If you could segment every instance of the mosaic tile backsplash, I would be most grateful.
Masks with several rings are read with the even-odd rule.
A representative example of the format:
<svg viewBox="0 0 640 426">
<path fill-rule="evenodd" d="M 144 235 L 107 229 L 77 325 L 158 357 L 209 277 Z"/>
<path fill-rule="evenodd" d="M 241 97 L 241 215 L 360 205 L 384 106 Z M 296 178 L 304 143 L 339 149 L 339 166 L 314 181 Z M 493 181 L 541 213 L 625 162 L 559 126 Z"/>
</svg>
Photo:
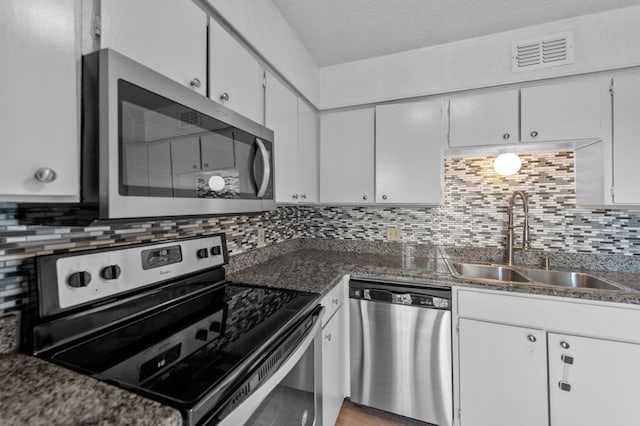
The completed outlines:
<svg viewBox="0 0 640 426">
<path fill-rule="evenodd" d="M 385 240 L 387 226 L 400 227 L 402 240 L 444 245 L 504 247 L 506 243 L 506 230 L 508 201 L 513 191 L 522 190 L 528 194 L 531 245 L 533 249 L 608 254 L 640 255 L 640 211 L 579 209 L 575 205 L 574 152 L 521 155 L 523 166 L 518 174 L 506 177 L 498 176 L 493 169 L 493 157 L 446 159 L 445 164 L 444 194 L 442 206 L 435 208 L 339 208 L 333 207 L 304 208 L 300 215 L 304 220 L 300 236 L 315 238 Z M 522 224 L 521 201 L 517 199 L 514 224 Z M 521 241 L 521 228 L 516 230 L 516 240 Z"/>
<path fill-rule="evenodd" d="M 315 207 L 279 207 L 274 211 L 261 214 L 208 218 L 191 218 L 83 227 L 52 227 L 23 225 L 15 205 L 0 203 L 0 312 L 18 311 L 24 303 L 27 285 L 22 258 L 49 253 L 223 232 L 227 235 L 229 253 L 238 254 L 257 247 L 257 228 L 264 228 L 267 246 L 296 238 L 316 238 L 379 241 L 385 240 L 387 226 L 400 227 L 402 240 L 454 246 L 503 247 L 505 243 L 508 199 L 514 190 L 525 190 L 529 196 L 531 241 L 533 249 L 606 254 L 640 255 L 640 211 L 578 209 L 575 205 L 574 161 L 572 152 L 521 155 L 524 165 L 517 175 L 501 178 L 493 170 L 493 157 L 446 159 L 443 205 L 437 208 Z M 520 224 L 523 216 L 517 208 L 515 224 Z"/>
</svg>

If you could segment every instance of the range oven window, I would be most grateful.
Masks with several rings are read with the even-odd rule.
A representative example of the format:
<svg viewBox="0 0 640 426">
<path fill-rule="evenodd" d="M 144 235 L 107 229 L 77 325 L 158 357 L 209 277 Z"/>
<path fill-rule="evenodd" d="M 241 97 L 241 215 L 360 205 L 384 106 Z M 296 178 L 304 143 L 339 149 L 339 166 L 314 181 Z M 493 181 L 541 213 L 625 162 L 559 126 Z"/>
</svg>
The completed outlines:
<svg viewBox="0 0 640 426">
<path fill-rule="evenodd" d="M 125 196 L 193 198 L 255 199 L 269 196 L 272 190 L 271 157 L 272 147 L 270 142 L 262 140 L 218 120 L 120 79 L 118 85 L 119 124 L 118 129 L 119 151 L 119 194 Z"/>
<path fill-rule="evenodd" d="M 267 425 L 296 426 L 313 425 L 316 418 L 316 399 L 318 395 L 315 391 L 314 361 L 314 345 L 311 345 L 297 364 L 260 405 L 244 425 L 250 426 Z"/>
</svg>

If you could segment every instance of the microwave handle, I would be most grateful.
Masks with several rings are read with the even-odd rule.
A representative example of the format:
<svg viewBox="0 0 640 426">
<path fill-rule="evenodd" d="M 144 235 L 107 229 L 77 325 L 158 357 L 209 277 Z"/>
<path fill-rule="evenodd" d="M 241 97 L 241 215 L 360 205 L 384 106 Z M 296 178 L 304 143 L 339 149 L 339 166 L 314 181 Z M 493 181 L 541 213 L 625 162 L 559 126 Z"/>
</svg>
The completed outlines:
<svg viewBox="0 0 640 426">
<path fill-rule="evenodd" d="M 263 197 L 268 187 L 270 177 L 271 173 L 271 168 L 270 163 L 269 154 L 264 143 L 261 139 L 257 138 L 256 137 L 255 141 L 258 147 L 258 149 L 254 158 L 254 171 L 255 169 L 255 161 L 259 154 L 263 161 L 263 169 L 262 178 L 260 182 L 259 188 L 257 192 L 257 197 Z"/>
</svg>

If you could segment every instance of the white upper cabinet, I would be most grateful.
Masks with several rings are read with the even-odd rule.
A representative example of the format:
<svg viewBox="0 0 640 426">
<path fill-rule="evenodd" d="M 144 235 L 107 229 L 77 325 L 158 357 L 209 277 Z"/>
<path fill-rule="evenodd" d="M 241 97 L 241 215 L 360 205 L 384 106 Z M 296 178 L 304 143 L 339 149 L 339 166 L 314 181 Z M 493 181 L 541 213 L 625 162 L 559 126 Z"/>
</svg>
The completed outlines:
<svg viewBox="0 0 640 426">
<path fill-rule="evenodd" d="M 517 89 L 513 89 L 462 96 L 458 96 L 450 98 L 449 113 L 450 124 L 449 135 L 449 147 L 461 147 L 517 143 L 518 139 L 519 107 L 518 109 L 519 94 Z"/>
<path fill-rule="evenodd" d="M 77 201 L 79 196 L 80 172 L 79 150 L 80 131 L 79 108 L 80 42 L 80 3 L 66 0 L 39 1 L 29 0 L 6 0 L 1 3 L 3 11 L 0 15 L 0 51 L 5 52 L 0 71 L 0 91 L 2 98 L 0 105 L 0 138 L 2 145 L 0 160 L 0 199 L 8 201 Z"/>
<path fill-rule="evenodd" d="M 441 196 L 442 172 L 442 142 L 444 137 L 442 111 L 442 101 L 434 101 L 381 105 L 376 107 L 375 127 L 376 131 L 375 156 L 376 190 L 376 203 L 387 204 L 439 204 Z"/>
<path fill-rule="evenodd" d="M 318 169 L 318 114 L 308 105 L 303 100 L 299 99 L 298 102 L 298 173 L 299 181 L 300 203 L 317 203 L 319 198 L 318 189 L 319 174 Z"/>
<path fill-rule="evenodd" d="M 102 48 L 111 48 L 182 84 L 192 88 L 200 94 L 206 95 L 207 15 L 191 1 L 177 0 L 107 0 L 100 2 L 101 35 L 100 42 Z"/>
<path fill-rule="evenodd" d="M 320 202 L 325 203 L 352 204 L 360 205 L 374 203 L 374 144 L 375 108 L 364 108 L 364 109 L 341 111 L 325 113 L 320 115 Z"/>
<path fill-rule="evenodd" d="M 293 203 L 299 200 L 298 164 L 298 99 L 293 93 L 271 74 L 267 72 L 266 97 L 266 126 L 274 132 L 275 183 L 276 202 L 283 203 Z"/>
<path fill-rule="evenodd" d="M 639 117 L 640 105 L 640 73 L 635 73 L 614 77 L 613 116 L 613 175 L 614 189 L 613 202 L 619 204 L 640 204 L 640 192 L 637 187 L 640 181 L 640 167 L 638 167 L 638 158 L 640 158 L 640 121 Z"/>
<path fill-rule="evenodd" d="M 264 124 L 265 115 L 265 98 L 264 87 L 265 71 L 256 58 L 214 20 L 209 19 L 209 43 L 210 55 L 209 72 L 210 96 L 214 101 L 219 102 L 238 113 L 245 116 L 258 123 Z"/>
<path fill-rule="evenodd" d="M 521 88 L 521 142 L 527 142 L 598 138 L 603 136 L 601 106 L 601 96 L 608 96 L 607 90 L 602 85 L 600 79 L 586 79 L 539 86 Z"/>
</svg>

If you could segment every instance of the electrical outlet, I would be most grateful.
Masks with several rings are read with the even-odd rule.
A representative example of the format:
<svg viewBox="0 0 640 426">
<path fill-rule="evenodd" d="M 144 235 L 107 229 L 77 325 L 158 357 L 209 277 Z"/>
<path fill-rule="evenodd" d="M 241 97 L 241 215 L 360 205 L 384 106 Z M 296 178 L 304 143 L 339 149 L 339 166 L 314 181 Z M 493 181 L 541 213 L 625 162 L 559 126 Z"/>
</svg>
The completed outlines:
<svg viewBox="0 0 640 426">
<path fill-rule="evenodd" d="M 395 227 L 388 227 L 386 232 L 386 237 L 387 241 L 398 241 L 401 239 L 400 234 L 400 229 Z"/>
<path fill-rule="evenodd" d="M 258 247 L 262 247 L 265 246 L 265 232 L 264 228 L 258 228 L 257 235 L 257 245 Z"/>
</svg>

